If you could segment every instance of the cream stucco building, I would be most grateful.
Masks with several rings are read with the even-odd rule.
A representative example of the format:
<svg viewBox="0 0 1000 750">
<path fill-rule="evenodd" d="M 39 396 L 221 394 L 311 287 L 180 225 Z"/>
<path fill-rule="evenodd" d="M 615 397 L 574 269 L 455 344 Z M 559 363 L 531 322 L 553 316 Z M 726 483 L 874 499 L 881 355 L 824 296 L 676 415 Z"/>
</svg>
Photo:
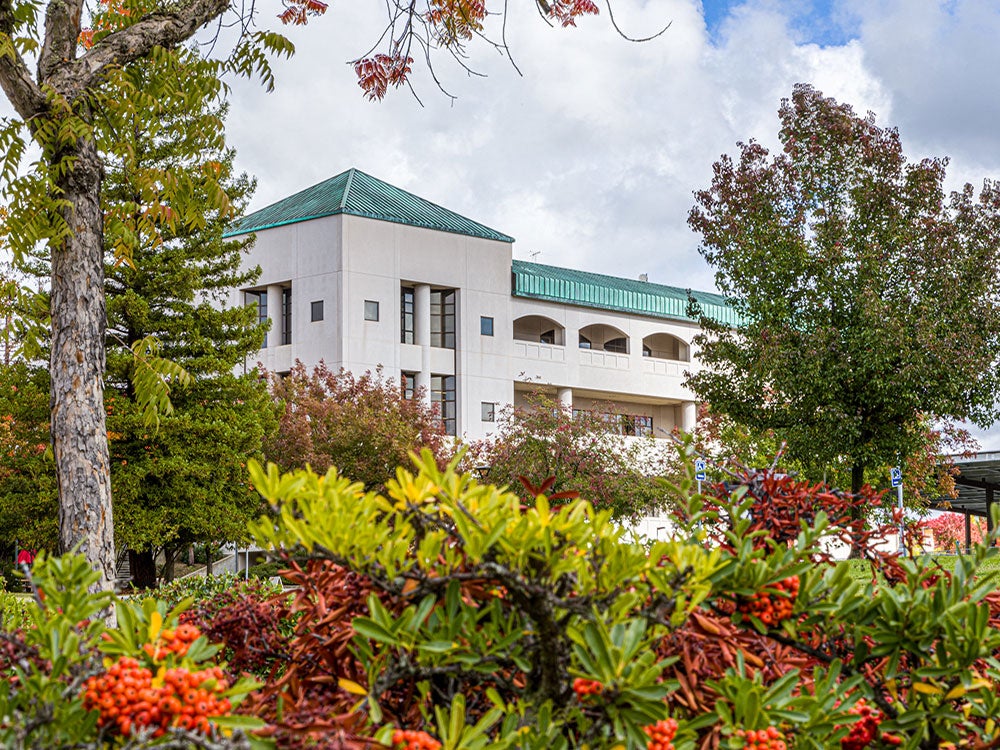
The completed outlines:
<svg viewBox="0 0 1000 750">
<path fill-rule="evenodd" d="M 246 216 L 230 235 L 256 233 L 256 244 L 245 262 L 262 267 L 259 287 L 233 290 L 231 304 L 257 304 L 260 316 L 273 320 L 266 343 L 256 359 L 275 372 L 288 371 L 296 359 L 361 372 L 381 366 L 386 376 L 399 377 L 405 388 L 422 387 L 427 398 L 439 405 L 449 433 L 471 439 L 487 436 L 500 407 L 521 402 L 527 390 L 543 388 L 573 409 L 586 409 L 596 401 L 612 401 L 619 416 L 612 428 L 626 434 L 664 436 L 676 426 L 688 431 L 695 427 L 695 397 L 684 385 L 684 372 L 699 367 L 691 343 L 699 327 L 686 314 L 688 291 L 680 288 L 512 260 L 512 238 L 353 169 Z M 718 294 L 694 293 L 706 313 L 727 321 L 732 313 Z"/>
</svg>

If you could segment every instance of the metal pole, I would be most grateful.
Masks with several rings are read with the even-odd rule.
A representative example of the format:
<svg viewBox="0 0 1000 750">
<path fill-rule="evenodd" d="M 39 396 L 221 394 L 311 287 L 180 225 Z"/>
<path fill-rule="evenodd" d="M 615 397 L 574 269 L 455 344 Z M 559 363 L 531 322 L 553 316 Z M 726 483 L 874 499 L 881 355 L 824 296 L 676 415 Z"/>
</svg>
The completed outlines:
<svg viewBox="0 0 1000 750">
<path fill-rule="evenodd" d="M 898 508 L 900 513 L 899 532 L 899 551 L 904 553 L 904 533 L 903 502 L 903 487 L 901 482 L 897 487 Z"/>
</svg>

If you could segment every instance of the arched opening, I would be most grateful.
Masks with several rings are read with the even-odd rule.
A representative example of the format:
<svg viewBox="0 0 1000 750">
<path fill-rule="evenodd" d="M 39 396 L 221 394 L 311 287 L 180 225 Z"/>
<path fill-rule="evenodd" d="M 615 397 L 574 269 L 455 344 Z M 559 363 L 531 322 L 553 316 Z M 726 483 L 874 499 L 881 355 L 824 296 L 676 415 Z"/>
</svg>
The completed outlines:
<svg viewBox="0 0 1000 750">
<path fill-rule="evenodd" d="M 601 324 L 593 324 L 580 329 L 579 334 L 579 347 L 585 349 L 601 350 L 621 354 L 629 354 L 629 343 L 627 335 L 622 331 L 612 326 Z"/>
<path fill-rule="evenodd" d="M 689 346 L 677 337 L 666 333 L 657 333 L 644 337 L 643 342 L 643 356 L 653 358 L 686 362 L 690 361 L 690 351 Z"/>
<path fill-rule="evenodd" d="M 565 329 L 558 323 L 547 317 L 535 315 L 528 315 L 515 320 L 513 324 L 513 336 L 514 340 L 562 346 L 565 344 Z"/>
</svg>

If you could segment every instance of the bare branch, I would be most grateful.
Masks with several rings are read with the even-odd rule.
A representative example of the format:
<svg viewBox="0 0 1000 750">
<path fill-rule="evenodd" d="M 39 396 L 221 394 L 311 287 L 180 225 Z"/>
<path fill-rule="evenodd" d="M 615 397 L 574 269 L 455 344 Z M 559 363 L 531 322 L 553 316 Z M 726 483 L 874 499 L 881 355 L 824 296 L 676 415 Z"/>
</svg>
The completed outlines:
<svg viewBox="0 0 1000 750">
<path fill-rule="evenodd" d="M 649 36 L 640 38 L 633 38 L 626 34 L 618 25 L 614 17 L 611 0 L 607 0 L 606 4 L 608 11 L 610 21 L 613 27 L 618 34 L 627 41 L 639 43 L 646 42 L 653 40 L 665 33 L 672 26 L 672 21 L 668 22 L 665 26 L 657 32 Z"/>
</svg>

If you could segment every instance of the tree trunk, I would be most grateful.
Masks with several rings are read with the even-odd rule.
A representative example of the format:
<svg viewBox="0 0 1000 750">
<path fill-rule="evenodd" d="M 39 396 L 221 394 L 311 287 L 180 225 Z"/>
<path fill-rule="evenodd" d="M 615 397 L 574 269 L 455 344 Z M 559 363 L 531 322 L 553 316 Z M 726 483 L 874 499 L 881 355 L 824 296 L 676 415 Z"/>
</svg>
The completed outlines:
<svg viewBox="0 0 1000 750">
<path fill-rule="evenodd" d="M 851 468 L 851 493 L 856 496 L 860 492 L 864 482 L 864 470 L 865 468 L 863 464 L 853 464 Z M 861 551 L 857 544 L 852 542 L 851 548 L 849 554 L 849 559 L 857 559 L 861 557 Z M 852 521 L 864 521 L 862 509 L 856 507 L 852 509 Z"/>
<path fill-rule="evenodd" d="M 157 580 L 154 550 L 150 549 L 139 551 L 129 549 L 131 575 L 134 588 L 141 590 L 155 588 Z"/>
<path fill-rule="evenodd" d="M 99 204 L 102 165 L 93 142 L 84 138 L 77 142 L 75 165 L 57 183 L 67 204 L 60 212 L 73 233 L 51 251 L 51 291 L 52 345 L 50 359 L 51 391 L 51 430 L 59 498 L 59 535 L 61 551 L 78 550 L 101 575 L 98 586 L 102 590 L 113 589 L 115 556 L 110 481 L 110 468 L 103 394 L 106 320 L 103 255 L 103 219 Z"/>
</svg>

